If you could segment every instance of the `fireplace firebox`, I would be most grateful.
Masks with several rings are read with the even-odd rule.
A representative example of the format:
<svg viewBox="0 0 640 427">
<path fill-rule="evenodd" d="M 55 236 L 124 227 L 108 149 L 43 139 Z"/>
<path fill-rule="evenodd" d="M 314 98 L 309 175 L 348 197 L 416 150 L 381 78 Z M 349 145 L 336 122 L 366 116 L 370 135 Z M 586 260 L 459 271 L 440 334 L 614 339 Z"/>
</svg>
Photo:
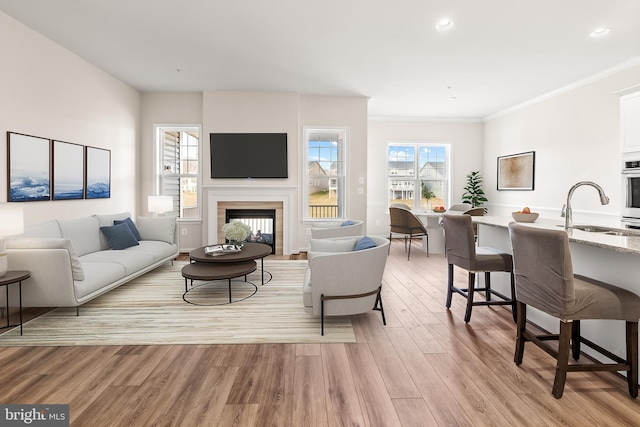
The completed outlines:
<svg viewBox="0 0 640 427">
<path fill-rule="evenodd" d="M 257 242 L 266 244 L 270 246 L 272 255 L 276 253 L 276 224 L 275 217 L 276 213 L 275 209 L 225 209 L 225 222 L 228 223 L 232 221 L 239 221 L 249 226 L 251 230 L 251 234 L 247 239 L 248 242 Z"/>
</svg>

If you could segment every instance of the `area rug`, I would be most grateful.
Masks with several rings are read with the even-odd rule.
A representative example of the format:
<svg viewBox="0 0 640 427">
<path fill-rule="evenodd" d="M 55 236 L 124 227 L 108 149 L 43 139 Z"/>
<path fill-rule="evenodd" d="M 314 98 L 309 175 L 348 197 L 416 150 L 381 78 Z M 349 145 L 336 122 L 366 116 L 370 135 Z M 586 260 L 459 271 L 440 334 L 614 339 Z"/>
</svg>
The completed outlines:
<svg viewBox="0 0 640 427">
<path fill-rule="evenodd" d="M 302 302 L 302 284 L 308 261 L 268 260 L 264 260 L 264 269 L 272 276 L 269 282 L 262 286 L 260 269 L 249 275 L 247 279 L 256 286 L 248 285 L 239 280 L 232 282 L 233 303 L 228 305 L 228 286 L 226 281 L 215 282 L 190 291 L 187 299 L 204 305 L 188 304 L 183 298 L 185 283 L 180 273 L 184 263 L 177 262 L 160 267 L 81 306 L 77 317 L 75 308 L 58 308 L 24 324 L 24 335 L 20 336 L 19 327 L 0 335 L 0 346 L 52 346 L 194 344 L 266 343 L 315 343 L 356 342 L 350 316 L 330 317 L 325 320 L 325 336 L 320 334 L 320 318 L 305 311 Z M 204 282 L 195 282 L 195 287 Z"/>
</svg>

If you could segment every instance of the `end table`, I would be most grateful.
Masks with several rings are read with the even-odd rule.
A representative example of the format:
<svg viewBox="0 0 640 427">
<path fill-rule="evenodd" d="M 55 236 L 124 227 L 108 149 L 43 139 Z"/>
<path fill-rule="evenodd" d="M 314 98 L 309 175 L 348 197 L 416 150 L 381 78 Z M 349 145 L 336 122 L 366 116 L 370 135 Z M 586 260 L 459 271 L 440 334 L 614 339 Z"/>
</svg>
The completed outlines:
<svg viewBox="0 0 640 427">
<path fill-rule="evenodd" d="M 19 325 L 10 325 L 9 300 L 9 285 L 11 284 L 18 283 L 19 287 L 19 301 L 20 335 L 24 334 L 23 333 L 22 302 L 22 281 L 27 279 L 31 276 L 29 271 L 8 271 L 4 276 L 0 277 L 0 286 L 6 286 L 6 301 L 7 323 L 6 327 L 0 327 L 0 330 L 12 327 L 15 327 Z"/>
</svg>

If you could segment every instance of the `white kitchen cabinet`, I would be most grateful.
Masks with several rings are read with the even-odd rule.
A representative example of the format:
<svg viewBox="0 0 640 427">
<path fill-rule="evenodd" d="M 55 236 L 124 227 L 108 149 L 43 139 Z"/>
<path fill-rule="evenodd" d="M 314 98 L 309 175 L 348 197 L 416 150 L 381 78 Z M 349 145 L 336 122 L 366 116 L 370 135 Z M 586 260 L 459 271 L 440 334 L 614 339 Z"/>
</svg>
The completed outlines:
<svg viewBox="0 0 640 427">
<path fill-rule="evenodd" d="M 621 126 L 620 130 L 621 148 L 622 153 L 640 152 L 640 90 L 620 97 L 620 108 Z"/>
</svg>

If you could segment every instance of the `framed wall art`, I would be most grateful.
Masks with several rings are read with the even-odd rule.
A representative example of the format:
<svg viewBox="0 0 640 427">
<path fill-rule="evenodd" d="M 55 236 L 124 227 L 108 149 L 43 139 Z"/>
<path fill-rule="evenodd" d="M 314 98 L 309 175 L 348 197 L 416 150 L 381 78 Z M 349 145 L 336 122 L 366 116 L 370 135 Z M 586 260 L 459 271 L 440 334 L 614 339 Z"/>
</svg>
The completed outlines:
<svg viewBox="0 0 640 427">
<path fill-rule="evenodd" d="M 110 150 L 86 146 L 86 184 L 85 199 L 110 198 Z"/>
<path fill-rule="evenodd" d="M 52 196 L 53 200 L 61 200 L 84 199 L 84 183 L 85 175 L 84 162 L 85 158 L 84 153 L 84 146 L 76 144 L 53 140 L 53 173 Z"/>
<path fill-rule="evenodd" d="M 506 156 L 498 157 L 497 162 L 497 190 L 534 190 L 535 164 L 535 151 L 530 151 Z"/>
<path fill-rule="evenodd" d="M 49 139 L 11 132 L 7 132 L 8 188 L 8 202 L 50 201 L 51 177 L 50 163 L 51 159 L 51 143 Z"/>
</svg>

